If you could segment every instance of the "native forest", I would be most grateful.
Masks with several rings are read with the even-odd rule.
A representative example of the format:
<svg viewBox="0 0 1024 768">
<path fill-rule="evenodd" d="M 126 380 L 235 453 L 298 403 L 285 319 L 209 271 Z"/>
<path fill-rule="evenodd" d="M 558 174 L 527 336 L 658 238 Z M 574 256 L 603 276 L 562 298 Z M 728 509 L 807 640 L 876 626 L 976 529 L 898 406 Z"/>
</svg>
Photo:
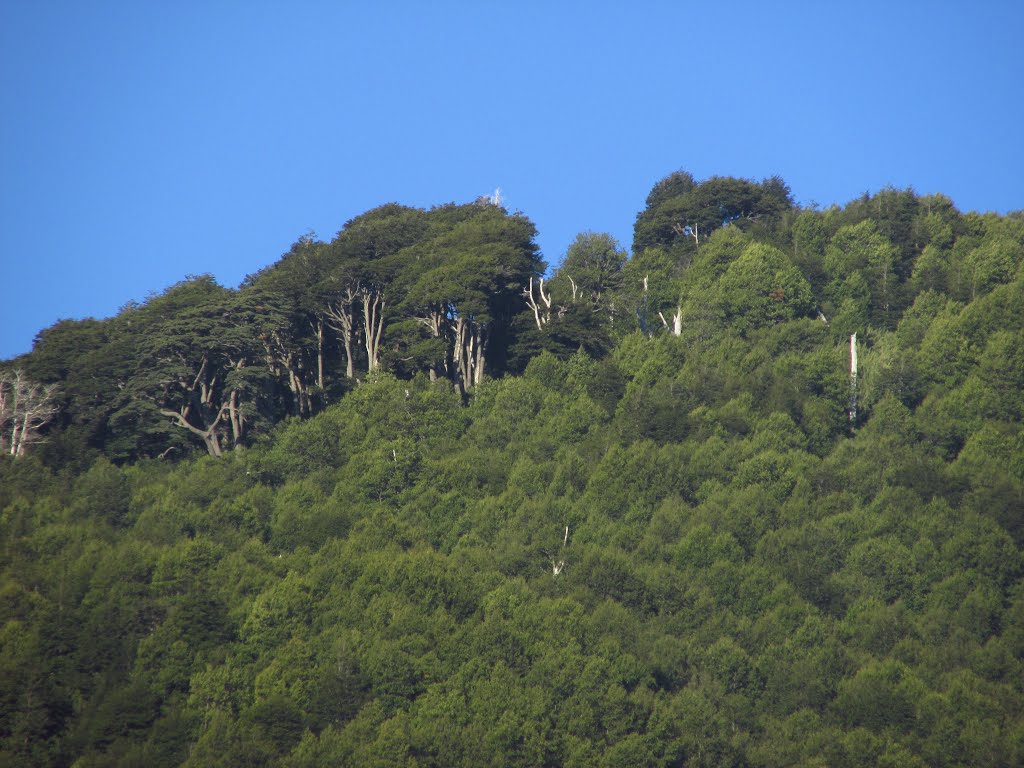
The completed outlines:
<svg viewBox="0 0 1024 768">
<path fill-rule="evenodd" d="M 831 208 L 798 205 L 783 179 L 696 178 L 677 170 L 639 199 L 631 248 L 602 232 L 582 231 L 553 268 L 541 258 L 532 221 L 489 198 L 423 209 L 388 203 L 351 219 L 327 241 L 309 233 L 235 289 L 195 274 L 105 319 L 67 319 L 38 332 L 31 351 L 0 365 L 0 766 L 124 767 L 515 766 L 719 767 L 1012 766 L 1024 763 L 1024 213 L 961 212 L 947 196 L 889 187 Z"/>
</svg>

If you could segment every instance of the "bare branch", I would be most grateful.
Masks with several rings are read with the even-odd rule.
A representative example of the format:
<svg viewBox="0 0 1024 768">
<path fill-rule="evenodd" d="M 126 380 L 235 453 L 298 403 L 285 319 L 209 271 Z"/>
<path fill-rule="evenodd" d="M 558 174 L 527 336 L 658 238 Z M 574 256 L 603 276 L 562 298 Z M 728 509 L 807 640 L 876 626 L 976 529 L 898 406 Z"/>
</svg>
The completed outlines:
<svg viewBox="0 0 1024 768">
<path fill-rule="evenodd" d="M 13 371 L 0 372 L 0 450 L 13 456 L 23 456 L 28 446 L 42 441 L 41 431 L 59 411 L 59 406 L 55 401 L 57 390 L 56 385 L 41 385 L 28 379 L 20 368 Z"/>
</svg>

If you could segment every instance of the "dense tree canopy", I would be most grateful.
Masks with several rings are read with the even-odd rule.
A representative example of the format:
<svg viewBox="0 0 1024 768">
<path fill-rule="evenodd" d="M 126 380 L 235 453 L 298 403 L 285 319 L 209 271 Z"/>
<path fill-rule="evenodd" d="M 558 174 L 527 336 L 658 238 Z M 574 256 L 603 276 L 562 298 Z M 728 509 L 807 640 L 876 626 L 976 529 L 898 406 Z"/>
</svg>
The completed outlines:
<svg viewBox="0 0 1024 768">
<path fill-rule="evenodd" d="M 658 183 L 647 198 L 647 207 L 638 214 L 634 229 L 634 253 L 656 246 L 669 247 L 685 245 L 692 239 L 695 245 L 720 227 L 731 225 L 746 226 L 771 224 L 794 206 L 789 188 L 778 176 L 758 183 L 730 177 L 713 177 L 698 183 L 686 172 L 678 171 Z"/>
<path fill-rule="evenodd" d="M 194 275 L 107 320 L 64 320 L 41 332 L 31 353 L 0 366 L 0 765 L 23 766 L 810 766 L 1004 766 L 1024 763 L 1024 216 L 960 213 L 946 197 L 890 189 L 826 210 L 796 208 L 783 182 L 715 178 L 700 182 L 680 171 L 653 187 L 629 257 L 606 233 L 583 232 L 548 277 L 528 218 L 482 202 L 423 210 L 388 204 L 348 221 L 329 243 L 307 235 L 235 290 Z M 22 450 L 9 450 L 26 410 L 18 391 L 46 405 Z M 855 332 L 859 363 L 850 377 L 850 335 Z"/>
</svg>

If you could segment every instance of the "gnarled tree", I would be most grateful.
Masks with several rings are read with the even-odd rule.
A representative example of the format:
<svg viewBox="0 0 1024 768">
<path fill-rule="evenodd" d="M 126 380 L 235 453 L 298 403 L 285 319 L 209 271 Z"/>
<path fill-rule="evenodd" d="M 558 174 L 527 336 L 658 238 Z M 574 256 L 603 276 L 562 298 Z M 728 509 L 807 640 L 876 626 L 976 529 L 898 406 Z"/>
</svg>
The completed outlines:
<svg viewBox="0 0 1024 768">
<path fill-rule="evenodd" d="M 138 337 L 138 369 L 127 385 L 133 399 L 150 403 L 157 413 L 201 440 L 210 455 L 220 456 L 225 449 L 243 444 L 252 424 L 260 415 L 260 403 L 271 382 L 271 376 L 264 363 L 259 327 L 252 322 L 252 308 L 239 303 L 236 292 L 220 287 L 207 275 L 180 283 L 154 299 L 139 311 L 142 327 Z"/>
</svg>

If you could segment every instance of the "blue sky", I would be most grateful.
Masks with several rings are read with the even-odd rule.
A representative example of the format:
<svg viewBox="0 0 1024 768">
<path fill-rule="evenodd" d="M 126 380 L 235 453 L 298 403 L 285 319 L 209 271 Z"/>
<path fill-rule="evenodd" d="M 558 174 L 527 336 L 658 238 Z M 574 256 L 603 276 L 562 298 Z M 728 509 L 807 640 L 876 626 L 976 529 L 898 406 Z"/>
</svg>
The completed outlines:
<svg viewBox="0 0 1024 768">
<path fill-rule="evenodd" d="M 329 240 L 347 219 L 389 200 L 424 207 L 451 201 L 467 202 L 500 186 L 509 205 L 536 222 L 544 257 L 555 264 L 579 230 L 608 231 L 629 247 L 634 217 L 655 181 L 681 167 L 697 176 L 784 177 L 801 204 L 843 202 L 887 185 L 948 194 L 962 211 L 1024 209 L 1024 2 L 564 2 L 140 2 L 0 0 L 0 360 L 29 350 L 35 333 L 61 318 L 104 317 L 191 274 L 210 272 L 227 286 L 274 261 L 308 229 Z"/>
</svg>

